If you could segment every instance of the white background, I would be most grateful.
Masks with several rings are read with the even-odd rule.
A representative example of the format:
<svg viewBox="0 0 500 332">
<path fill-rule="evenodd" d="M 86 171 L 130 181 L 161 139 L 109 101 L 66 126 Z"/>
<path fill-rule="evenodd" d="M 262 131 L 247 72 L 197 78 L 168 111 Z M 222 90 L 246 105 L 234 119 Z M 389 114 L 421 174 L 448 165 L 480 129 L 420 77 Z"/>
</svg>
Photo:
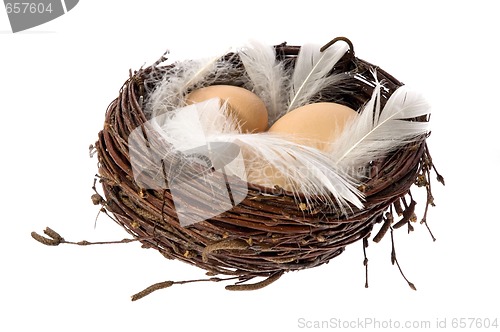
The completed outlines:
<svg viewBox="0 0 500 332">
<path fill-rule="evenodd" d="M 234 1 L 82 1 L 69 13 L 49 23 L 12 35 L 5 11 L 0 10 L 1 214 L 2 236 L 0 246 L 0 331 L 289 331 L 304 330 L 299 321 L 347 320 L 371 318 L 381 321 L 430 321 L 435 328 L 437 319 L 446 320 L 450 331 L 453 318 L 500 318 L 498 255 L 499 216 L 498 203 L 500 150 L 498 125 L 499 115 L 498 13 L 494 1 L 352 1 L 253 1 L 242 3 Z M 390 261 L 390 237 L 377 244 L 371 242 L 368 250 L 370 287 L 365 290 L 362 245 L 357 242 L 327 265 L 304 271 L 285 274 L 278 282 L 257 292 L 225 292 L 223 283 L 180 284 L 133 303 L 129 296 L 157 281 L 202 278 L 205 272 L 177 261 L 168 261 L 155 251 L 141 249 L 137 243 L 86 247 L 70 246 L 46 247 L 31 239 L 30 231 L 41 232 L 47 225 L 60 232 L 67 240 L 120 240 L 128 235 L 120 227 L 102 215 L 93 226 L 98 209 L 90 201 L 92 181 L 97 169 L 97 158 L 89 159 L 88 148 L 102 127 L 106 108 L 127 78 L 129 70 L 153 63 L 168 48 L 176 58 L 197 58 L 233 46 L 242 46 L 250 37 L 273 45 L 286 41 L 293 46 L 311 42 L 322 44 L 341 34 L 353 40 L 357 56 L 379 65 L 401 80 L 422 92 L 433 105 L 433 132 L 428 141 L 436 165 L 446 180 L 446 187 L 432 183 L 437 206 L 429 211 L 428 222 L 438 241 L 433 242 L 424 226 L 418 224 L 409 236 L 403 228 L 395 232 L 397 255 L 405 273 L 418 289 L 412 292 Z M 420 199 L 417 212 L 421 215 L 424 201 Z"/>
</svg>

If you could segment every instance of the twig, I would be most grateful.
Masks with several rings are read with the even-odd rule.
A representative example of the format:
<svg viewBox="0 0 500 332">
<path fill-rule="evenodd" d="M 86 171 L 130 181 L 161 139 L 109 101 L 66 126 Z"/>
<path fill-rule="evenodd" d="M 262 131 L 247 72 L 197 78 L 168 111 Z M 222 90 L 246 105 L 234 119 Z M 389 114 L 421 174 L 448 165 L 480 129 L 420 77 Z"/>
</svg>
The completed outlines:
<svg viewBox="0 0 500 332">
<path fill-rule="evenodd" d="M 208 256 L 212 253 L 218 250 L 244 250 L 249 248 L 249 244 L 245 241 L 237 239 L 229 239 L 221 241 L 220 241 L 206 246 L 202 253 L 202 258 L 203 262 L 207 263 L 208 261 Z"/>
<path fill-rule="evenodd" d="M 373 239 L 373 241 L 377 243 L 381 241 L 381 240 L 385 235 L 389 229 L 392 224 L 394 220 L 393 215 L 391 212 L 387 212 L 385 215 L 385 220 L 382 226 L 379 231 Z"/>
<path fill-rule="evenodd" d="M 416 290 L 416 288 L 414 284 L 408 280 L 404 274 L 396 257 L 395 247 L 394 242 L 393 232 L 393 228 L 391 226 L 391 233 L 390 231 L 391 237 L 392 248 L 391 255 L 391 262 L 393 265 L 396 264 L 402 276 L 408 284 L 409 285 L 411 289 Z"/>
<path fill-rule="evenodd" d="M 240 277 L 221 278 L 215 277 L 211 277 L 213 278 L 181 281 L 167 281 L 161 282 L 154 284 L 139 292 L 131 296 L 131 300 L 134 301 L 141 299 L 155 291 L 167 288 L 172 286 L 176 284 L 182 284 L 198 282 L 217 282 L 231 280 L 239 278 Z"/>
<path fill-rule="evenodd" d="M 363 239 L 363 251 L 364 257 L 363 264 L 365 267 L 365 288 L 368 288 L 368 259 L 366 253 L 366 249 L 368 246 L 368 241 L 366 237 L 364 238 Z"/>
<path fill-rule="evenodd" d="M 45 237 L 33 231 L 31 235 L 33 239 L 45 245 L 50 246 L 57 246 L 60 244 L 70 244 L 82 246 L 93 245 L 111 244 L 128 243 L 136 241 L 149 240 L 154 238 L 152 237 L 140 237 L 132 239 L 124 239 L 117 241 L 105 241 L 91 242 L 83 240 L 76 242 L 71 241 L 67 241 L 55 231 L 48 227 L 43 231 L 48 237 Z"/>
<path fill-rule="evenodd" d="M 257 290 L 265 287 L 269 285 L 277 280 L 282 276 L 284 272 L 282 271 L 274 274 L 269 277 L 263 281 L 252 284 L 245 284 L 229 285 L 225 287 L 226 290 L 235 291 L 244 291 Z"/>
</svg>

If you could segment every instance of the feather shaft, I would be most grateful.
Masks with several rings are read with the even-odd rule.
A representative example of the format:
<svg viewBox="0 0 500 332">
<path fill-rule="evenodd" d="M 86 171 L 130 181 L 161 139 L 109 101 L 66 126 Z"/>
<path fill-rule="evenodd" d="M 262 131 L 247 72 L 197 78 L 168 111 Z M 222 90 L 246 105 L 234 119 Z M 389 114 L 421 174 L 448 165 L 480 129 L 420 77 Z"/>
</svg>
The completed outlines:
<svg viewBox="0 0 500 332">
<path fill-rule="evenodd" d="M 330 71 L 348 50 L 348 45 L 343 42 L 336 43 L 329 48 L 321 52 L 319 46 L 310 44 L 302 46 L 297 58 L 292 79 L 292 83 L 290 99 L 287 111 L 290 111 L 296 108 L 307 104 L 312 97 L 323 89 L 333 84 L 340 79 L 340 75 L 329 76 Z"/>
<path fill-rule="evenodd" d="M 429 130 L 428 122 L 411 121 L 411 119 L 430 114 L 430 107 L 424 98 L 419 94 L 403 86 L 394 91 L 381 112 L 380 109 L 380 93 L 381 85 L 377 80 L 372 96 L 363 109 L 360 115 L 348 125 L 342 134 L 332 146 L 331 154 L 337 165 L 344 169 L 362 166 L 386 154 L 402 145 L 410 143 L 421 135 L 426 134 Z"/>
</svg>

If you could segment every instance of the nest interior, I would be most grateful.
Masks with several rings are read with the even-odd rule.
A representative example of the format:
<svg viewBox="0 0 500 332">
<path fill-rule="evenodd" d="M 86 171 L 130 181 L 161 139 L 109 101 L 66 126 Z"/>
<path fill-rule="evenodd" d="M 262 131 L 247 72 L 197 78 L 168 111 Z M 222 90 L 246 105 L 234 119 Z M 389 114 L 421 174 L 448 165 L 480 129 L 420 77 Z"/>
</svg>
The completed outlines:
<svg viewBox="0 0 500 332">
<path fill-rule="evenodd" d="M 417 142 L 402 147 L 381 159 L 373 161 L 372 169 L 376 170 L 360 188 L 365 196 L 364 209 L 352 208 L 352 212 L 343 215 L 336 207 L 300 202 L 295 195 L 276 188 L 266 188 L 248 183 L 241 183 L 242 188 L 248 189 L 246 198 L 234 208 L 219 215 L 186 227 L 180 226 L 170 189 L 152 190 L 139 187 L 133 177 L 127 140 L 131 132 L 148 121 L 143 105 L 152 86 L 146 86 L 151 79 L 173 74 L 174 65 L 161 65 L 163 58 L 154 64 L 132 73 L 120 90 L 118 97 L 110 104 L 106 112 L 104 128 L 99 134 L 95 146 L 98 156 L 99 178 L 104 194 L 103 207 L 114 216 L 114 220 L 146 247 L 156 249 L 167 259 L 177 259 L 204 269 L 211 275 L 232 276 L 239 280 L 228 289 L 258 288 L 281 276 L 284 272 L 315 267 L 325 263 L 343 252 L 346 246 L 362 239 L 365 246 L 376 224 L 382 225 L 373 240 L 378 241 L 390 227 L 411 226 L 410 222 L 415 220 L 414 209 L 416 204 L 411 195 L 410 188 L 415 185 L 427 188 L 427 200 L 423 222 L 425 222 L 428 206 L 433 204 L 430 189 L 430 172 L 433 167 L 425 137 L 421 137 Z M 384 81 L 382 105 L 402 83 L 385 71 L 355 56 L 352 43 L 350 49 L 334 67 L 332 73 L 348 73 L 348 83 L 341 92 L 333 88 L 317 96 L 317 101 L 337 102 L 357 110 L 370 99 L 374 86 L 372 69 L 377 68 L 378 77 Z M 235 72 L 231 75 L 217 78 L 212 84 L 242 85 L 240 78 L 245 72 L 237 53 L 229 53 L 219 61 L 231 62 Z M 274 46 L 278 59 L 292 69 L 301 47 L 284 44 Z M 256 277 L 268 278 L 263 282 L 252 284 L 244 283 Z M 416 121 L 429 121 L 424 117 Z"/>
</svg>

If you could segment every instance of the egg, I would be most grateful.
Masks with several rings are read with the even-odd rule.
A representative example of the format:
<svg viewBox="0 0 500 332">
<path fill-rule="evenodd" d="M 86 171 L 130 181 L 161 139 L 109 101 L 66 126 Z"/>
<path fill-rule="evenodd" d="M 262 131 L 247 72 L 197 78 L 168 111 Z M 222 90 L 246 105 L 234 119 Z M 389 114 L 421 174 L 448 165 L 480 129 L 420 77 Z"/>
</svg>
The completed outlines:
<svg viewBox="0 0 500 332">
<path fill-rule="evenodd" d="M 234 116 L 241 126 L 242 132 L 247 133 L 253 133 L 262 132 L 266 130 L 268 126 L 268 114 L 266 106 L 262 100 L 257 95 L 250 91 L 241 87 L 226 85 L 214 85 L 198 89 L 193 91 L 186 96 L 186 104 L 192 104 L 205 101 L 214 98 L 218 98 L 228 103 L 228 110 L 231 115 Z"/>
<path fill-rule="evenodd" d="M 348 122 L 356 117 L 358 113 L 354 110 L 346 106 L 336 103 L 320 102 L 303 106 L 293 110 L 283 116 L 274 123 L 268 130 L 271 133 L 282 135 L 287 138 L 299 144 L 310 146 L 323 151 L 329 150 L 332 144 L 341 133 Z"/>
<path fill-rule="evenodd" d="M 334 142 L 340 135 L 348 122 L 354 119 L 358 113 L 354 110 L 346 106 L 335 103 L 321 102 L 306 105 L 298 108 L 286 114 L 279 119 L 269 128 L 268 132 L 281 136 L 286 139 L 299 144 L 313 147 L 321 151 L 328 151 Z M 283 175 L 282 172 L 264 160 L 254 157 L 247 164 L 247 180 L 248 182 L 272 188 L 278 186 L 288 191 L 295 191 L 298 187 L 294 180 Z"/>
</svg>

